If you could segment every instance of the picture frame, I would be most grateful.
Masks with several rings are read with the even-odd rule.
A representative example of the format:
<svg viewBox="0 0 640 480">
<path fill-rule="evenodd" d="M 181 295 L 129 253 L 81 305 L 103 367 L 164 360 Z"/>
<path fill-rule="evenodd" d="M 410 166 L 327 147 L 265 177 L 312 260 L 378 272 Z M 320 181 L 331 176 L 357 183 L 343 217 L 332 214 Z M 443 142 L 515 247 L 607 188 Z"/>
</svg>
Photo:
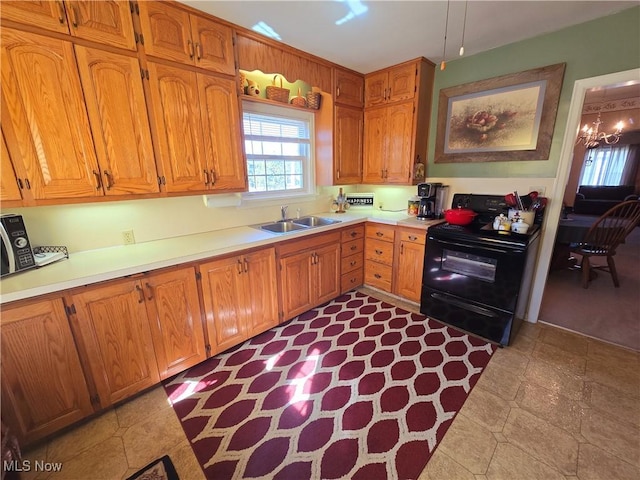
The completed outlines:
<svg viewBox="0 0 640 480">
<path fill-rule="evenodd" d="M 439 97 L 435 154 L 434 163 L 458 163 L 537 160 L 548 160 L 566 63 L 560 63 L 461 85 L 440 90 Z"/>
</svg>

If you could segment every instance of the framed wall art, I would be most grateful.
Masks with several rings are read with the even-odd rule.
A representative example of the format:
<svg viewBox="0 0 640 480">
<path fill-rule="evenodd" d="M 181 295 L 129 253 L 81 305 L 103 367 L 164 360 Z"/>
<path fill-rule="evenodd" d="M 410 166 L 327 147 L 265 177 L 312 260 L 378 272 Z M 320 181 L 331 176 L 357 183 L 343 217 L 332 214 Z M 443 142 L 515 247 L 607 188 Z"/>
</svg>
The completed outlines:
<svg viewBox="0 0 640 480">
<path fill-rule="evenodd" d="M 561 63 L 448 88 L 440 90 L 438 110 L 435 155 L 435 163 L 510 161 L 527 160 L 548 160 L 564 73 L 566 63 Z"/>
</svg>

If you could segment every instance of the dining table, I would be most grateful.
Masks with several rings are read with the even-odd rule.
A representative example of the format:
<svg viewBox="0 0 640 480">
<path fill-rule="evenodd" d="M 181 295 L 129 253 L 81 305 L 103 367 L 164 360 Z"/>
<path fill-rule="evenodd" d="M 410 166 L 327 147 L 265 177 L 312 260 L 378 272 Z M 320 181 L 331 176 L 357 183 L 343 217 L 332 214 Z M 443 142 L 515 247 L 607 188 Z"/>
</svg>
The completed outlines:
<svg viewBox="0 0 640 480">
<path fill-rule="evenodd" d="M 572 256 L 570 248 L 572 244 L 581 242 L 584 238 L 589 229 L 595 222 L 600 217 L 596 215 L 568 214 L 563 214 L 559 220 L 555 243 L 550 266 L 551 271 L 556 270 L 575 267 L 577 260 Z"/>
</svg>

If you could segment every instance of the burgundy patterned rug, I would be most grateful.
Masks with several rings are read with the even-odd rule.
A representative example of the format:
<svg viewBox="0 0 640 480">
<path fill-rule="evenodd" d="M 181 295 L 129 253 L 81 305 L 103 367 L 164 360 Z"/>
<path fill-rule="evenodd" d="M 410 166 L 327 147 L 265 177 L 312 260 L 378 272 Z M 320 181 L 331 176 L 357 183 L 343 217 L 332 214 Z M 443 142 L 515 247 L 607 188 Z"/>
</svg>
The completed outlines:
<svg viewBox="0 0 640 480">
<path fill-rule="evenodd" d="M 165 382 L 166 392 L 207 478 L 332 479 L 411 479 L 419 476 L 493 354 L 496 346 L 447 327 L 420 314 L 411 313 L 359 292 L 353 291 L 206 361 Z"/>
</svg>

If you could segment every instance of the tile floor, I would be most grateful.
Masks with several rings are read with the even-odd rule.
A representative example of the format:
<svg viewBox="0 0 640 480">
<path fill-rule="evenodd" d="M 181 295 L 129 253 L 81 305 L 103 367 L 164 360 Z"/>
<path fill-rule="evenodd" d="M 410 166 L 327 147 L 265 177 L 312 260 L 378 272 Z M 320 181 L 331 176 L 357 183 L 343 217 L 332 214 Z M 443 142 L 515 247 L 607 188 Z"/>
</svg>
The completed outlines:
<svg viewBox="0 0 640 480">
<path fill-rule="evenodd" d="M 525 323 L 512 346 L 497 351 L 419 479 L 422 480 L 463 479 L 476 480 L 512 479 L 631 480 L 640 478 L 640 354 L 546 325 Z M 62 462 L 63 469 L 60 473 L 30 472 L 21 474 L 23 480 L 40 479 L 123 479 L 164 453 L 170 455 L 182 480 L 203 479 L 203 474 L 161 387 L 158 387 L 110 411 L 23 454 L 30 461 Z M 413 311 L 418 311 L 418 306 L 363 288 L 367 293 Z"/>
</svg>

